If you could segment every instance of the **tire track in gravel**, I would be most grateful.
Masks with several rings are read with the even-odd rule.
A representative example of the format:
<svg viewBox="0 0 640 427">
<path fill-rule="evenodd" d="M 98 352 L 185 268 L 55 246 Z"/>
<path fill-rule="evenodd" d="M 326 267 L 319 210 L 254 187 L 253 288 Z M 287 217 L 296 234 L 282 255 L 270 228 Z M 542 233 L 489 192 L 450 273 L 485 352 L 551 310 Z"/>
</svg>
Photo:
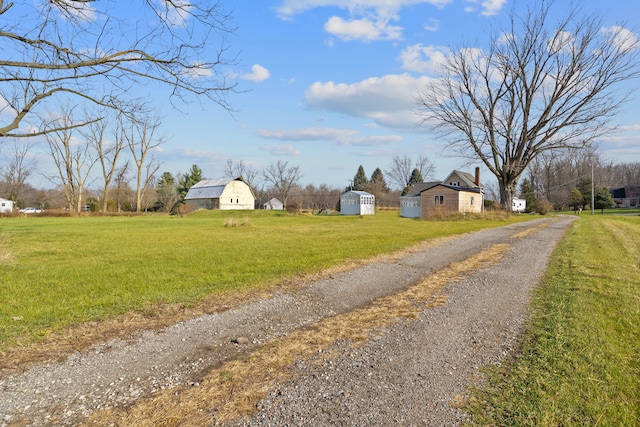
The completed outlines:
<svg viewBox="0 0 640 427">
<path fill-rule="evenodd" d="M 149 332 L 133 343 L 114 341 L 102 344 L 88 351 L 73 355 L 64 363 L 36 365 L 22 373 L 0 378 L 0 425 L 74 425 L 91 414 L 94 421 L 107 424 L 147 424 L 158 412 L 150 402 L 166 396 L 202 390 L 207 377 L 225 364 L 248 360 L 246 355 L 269 354 L 273 341 L 342 314 L 369 307 L 374 300 L 397 294 L 421 282 L 425 277 L 479 254 L 497 244 L 513 241 L 537 241 L 530 236 L 544 235 L 539 241 L 552 248 L 570 223 L 570 219 L 555 220 L 547 218 L 464 235 L 406 254 L 378 261 L 314 282 L 294 293 L 284 293 L 227 312 L 204 316 L 177 324 L 158 332 Z M 196 406 L 174 419 L 168 410 L 160 418 L 168 425 L 193 424 L 206 425 L 244 415 L 258 407 L 263 409 L 247 425 L 257 424 L 268 414 L 279 415 L 268 404 L 273 383 L 263 386 L 257 395 L 249 397 L 240 390 L 230 370 L 225 370 L 227 377 L 217 372 L 217 379 L 231 384 L 233 398 L 248 403 L 231 410 L 232 416 L 224 417 L 212 409 L 217 405 Z M 315 399 L 307 400 L 306 413 L 314 413 L 313 424 L 330 426 L 333 421 L 319 417 L 317 413 L 323 407 Z M 299 360 L 293 357 L 290 364 L 308 369 L 308 363 L 318 368 L 331 359 L 311 361 L 309 357 Z M 349 352 L 355 349 L 343 339 L 327 344 L 333 349 L 320 355 L 333 353 L 340 358 L 340 342 Z M 292 371 L 295 378 L 301 375 L 294 369 L 279 365 L 273 375 L 277 384 L 279 371 Z M 423 322 L 424 313 L 433 313 L 441 308 L 427 308 L 420 305 L 419 321 Z M 377 338 L 370 342 L 364 337 L 360 341 L 365 348 L 383 341 Z M 272 421 L 270 425 L 304 425 L 294 421 Z M 124 414 L 134 413 L 136 408 L 143 408 L 136 418 L 119 418 Z M 535 249 L 536 256 L 548 256 L 550 250 Z M 254 402 L 261 396 L 268 396 L 263 404 Z M 277 354 L 271 359 L 282 360 L 289 356 Z M 166 410 L 173 405 L 170 398 L 163 405 Z M 443 307 L 451 307 L 451 295 L 447 295 L 447 302 Z M 130 408 L 125 411 L 110 411 L 115 408 Z M 381 325 L 391 330 L 400 326 Z M 556 224 L 552 227 L 536 228 L 546 224 Z M 294 415 L 281 415 L 280 420 Z M 345 421 L 344 425 L 359 425 Z M 230 401 L 229 394 L 222 399 Z M 353 334 L 346 339 L 353 340 Z"/>
</svg>

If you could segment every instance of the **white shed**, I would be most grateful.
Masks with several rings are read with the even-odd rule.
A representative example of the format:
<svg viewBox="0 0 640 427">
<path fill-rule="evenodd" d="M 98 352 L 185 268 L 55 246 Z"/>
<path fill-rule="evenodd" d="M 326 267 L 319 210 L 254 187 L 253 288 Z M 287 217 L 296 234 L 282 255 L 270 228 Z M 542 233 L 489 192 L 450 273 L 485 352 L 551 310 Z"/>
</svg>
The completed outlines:
<svg viewBox="0 0 640 427">
<path fill-rule="evenodd" d="M 375 195 L 362 191 L 353 191 L 353 190 L 342 194 L 340 197 L 340 206 L 341 214 L 346 215 L 375 215 Z"/>
<path fill-rule="evenodd" d="M 526 201 L 525 199 L 513 198 L 512 203 L 512 211 L 515 212 L 525 212 L 526 208 Z"/>
<path fill-rule="evenodd" d="M 237 178 L 227 178 L 207 180 L 203 180 L 192 186 L 185 197 L 185 203 L 189 208 L 194 209 L 202 208 L 206 209 L 235 210 L 253 210 L 255 207 L 255 197 L 249 185 L 245 183 L 241 176 Z"/>
<path fill-rule="evenodd" d="M 0 199 L 0 213 L 12 213 L 14 209 L 14 205 L 13 201 L 7 199 L 1 198 Z"/>
<path fill-rule="evenodd" d="M 262 208 L 266 210 L 284 210 L 284 206 L 283 202 L 276 198 L 271 198 L 271 199 L 263 203 L 263 204 Z"/>
</svg>

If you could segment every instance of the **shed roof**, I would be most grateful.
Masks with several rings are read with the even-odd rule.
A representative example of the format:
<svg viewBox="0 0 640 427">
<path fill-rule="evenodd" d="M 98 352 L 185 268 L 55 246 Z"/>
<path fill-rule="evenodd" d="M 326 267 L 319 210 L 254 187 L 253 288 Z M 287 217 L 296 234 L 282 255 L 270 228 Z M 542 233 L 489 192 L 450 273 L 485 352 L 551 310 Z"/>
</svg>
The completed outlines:
<svg viewBox="0 0 640 427">
<path fill-rule="evenodd" d="M 365 191 L 351 190 L 349 191 L 344 193 L 341 195 L 354 194 L 355 194 L 359 196 L 372 196 L 374 195 Z"/>
<path fill-rule="evenodd" d="M 226 178 L 202 180 L 192 186 L 187 193 L 184 200 L 191 199 L 213 199 L 220 198 L 226 186 L 233 181 L 239 181 L 244 182 L 243 178 L 240 177 L 236 178 Z"/>
<path fill-rule="evenodd" d="M 422 192 L 427 190 L 437 185 L 441 184 L 438 180 L 433 182 L 414 183 L 410 188 L 408 192 L 408 193 L 401 197 L 418 197 Z"/>
</svg>

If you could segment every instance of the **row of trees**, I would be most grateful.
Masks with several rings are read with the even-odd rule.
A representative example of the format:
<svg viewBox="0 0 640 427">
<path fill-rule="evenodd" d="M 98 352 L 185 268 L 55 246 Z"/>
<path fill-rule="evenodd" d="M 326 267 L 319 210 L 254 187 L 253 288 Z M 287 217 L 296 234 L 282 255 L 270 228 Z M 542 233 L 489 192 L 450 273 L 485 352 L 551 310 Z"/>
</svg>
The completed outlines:
<svg viewBox="0 0 640 427">
<path fill-rule="evenodd" d="M 518 195 L 527 201 L 527 205 L 533 211 L 538 203 L 549 203 L 552 208 L 557 210 L 576 209 L 584 209 L 592 204 L 592 190 L 593 186 L 594 209 L 603 209 L 614 205 L 610 190 L 627 186 L 640 186 L 640 162 L 618 163 L 604 159 L 593 149 L 576 151 L 558 151 L 540 156 L 529 166 L 525 178 L 521 181 Z"/>
</svg>

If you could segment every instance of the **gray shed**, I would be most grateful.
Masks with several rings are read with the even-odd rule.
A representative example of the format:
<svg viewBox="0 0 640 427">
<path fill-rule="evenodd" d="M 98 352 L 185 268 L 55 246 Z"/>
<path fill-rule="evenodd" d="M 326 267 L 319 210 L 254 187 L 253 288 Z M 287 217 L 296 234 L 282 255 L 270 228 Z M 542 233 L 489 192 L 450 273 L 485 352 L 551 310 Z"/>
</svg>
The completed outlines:
<svg viewBox="0 0 640 427">
<path fill-rule="evenodd" d="M 364 191 L 356 191 L 352 190 L 344 193 L 340 196 L 340 210 L 342 215 L 375 215 L 375 197 L 374 195 Z"/>
</svg>

